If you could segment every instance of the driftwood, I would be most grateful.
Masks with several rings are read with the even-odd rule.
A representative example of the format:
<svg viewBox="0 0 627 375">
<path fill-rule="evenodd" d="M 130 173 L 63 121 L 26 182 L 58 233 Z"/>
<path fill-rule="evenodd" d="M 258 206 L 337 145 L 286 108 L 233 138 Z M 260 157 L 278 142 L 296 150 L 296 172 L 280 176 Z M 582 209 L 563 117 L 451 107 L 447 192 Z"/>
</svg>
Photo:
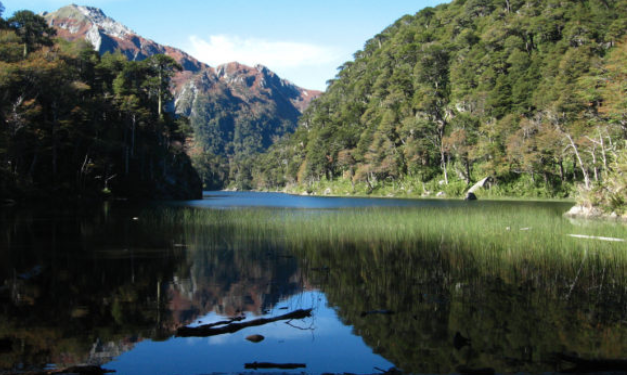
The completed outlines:
<svg viewBox="0 0 627 375">
<path fill-rule="evenodd" d="M 557 358 L 563 361 L 571 363 L 575 365 L 575 367 L 561 372 L 570 373 L 585 373 L 608 372 L 618 371 L 622 372 L 627 371 L 627 360 L 621 359 L 585 359 L 570 355 L 564 354 L 558 354 Z"/>
<path fill-rule="evenodd" d="M 577 234 L 568 234 L 568 236 L 575 238 L 588 239 L 592 239 L 604 241 L 615 242 L 626 242 L 626 240 L 625 239 L 609 237 L 593 236 Z"/>
<path fill-rule="evenodd" d="M 196 327 L 182 327 L 177 330 L 176 336 L 181 337 L 207 337 L 230 333 L 234 333 L 245 328 L 263 325 L 274 322 L 283 320 L 302 319 L 311 316 L 312 309 L 300 309 L 286 314 L 271 318 L 262 318 L 241 323 L 234 322 L 220 327 L 215 327 L 215 325 L 204 325 Z"/>
<path fill-rule="evenodd" d="M 243 317 L 238 317 L 227 320 L 211 323 L 203 325 L 203 327 L 205 327 L 209 328 L 223 325 L 227 325 L 232 323 L 241 321 L 245 319 L 245 317 L 241 316 Z"/>
<path fill-rule="evenodd" d="M 283 364 L 264 362 L 255 362 L 251 363 L 245 363 L 245 369 L 256 369 L 254 370 L 261 369 L 291 369 L 306 368 L 306 364 L 294 363 L 287 363 Z"/>
<path fill-rule="evenodd" d="M 475 194 L 478 189 L 483 188 L 492 181 L 491 177 L 486 177 L 474 185 L 468 190 L 464 199 L 468 201 L 472 201 L 477 200 L 477 198 Z"/>
</svg>

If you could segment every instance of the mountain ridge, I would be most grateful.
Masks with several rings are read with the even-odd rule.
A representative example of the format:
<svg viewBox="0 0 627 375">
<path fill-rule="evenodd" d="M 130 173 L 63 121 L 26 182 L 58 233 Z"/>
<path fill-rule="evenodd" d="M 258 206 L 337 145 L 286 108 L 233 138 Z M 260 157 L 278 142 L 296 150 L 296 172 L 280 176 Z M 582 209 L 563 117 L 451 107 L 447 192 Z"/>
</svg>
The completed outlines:
<svg viewBox="0 0 627 375">
<path fill-rule="evenodd" d="M 207 178 L 204 185 L 220 189 L 236 180 L 235 175 L 249 177 L 252 173 L 251 156 L 268 148 L 273 140 L 295 130 L 301 114 L 321 92 L 300 87 L 278 75 L 267 67 L 262 65 L 249 66 L 236 62 L 226 63 L 213 67 L 201 62 L 187 53 L 177 48 L 163 45 L 139 35 L 128 27 L 110 18 L 99 8 L 72 4 L 50 13 L 42 14 L 50 26 L 55 28 L 59 37 L 71 41 L 88 40 L 101 55 L 118 51 L 130 60 L 140 61 L 157 54 L 165 54 L 176 60 L 184 69 L 172 78 L 174 99 L 170 109 L 180 115 L 188 116 L 195 135 L 193 142 L 196 168 L 208 176 L 217 175 L 202 160 L 220 158 L 220 175 L 224 177 L 217 181 Z M 243 167 L 243 159 L 248 159 Z"/>
</svg>

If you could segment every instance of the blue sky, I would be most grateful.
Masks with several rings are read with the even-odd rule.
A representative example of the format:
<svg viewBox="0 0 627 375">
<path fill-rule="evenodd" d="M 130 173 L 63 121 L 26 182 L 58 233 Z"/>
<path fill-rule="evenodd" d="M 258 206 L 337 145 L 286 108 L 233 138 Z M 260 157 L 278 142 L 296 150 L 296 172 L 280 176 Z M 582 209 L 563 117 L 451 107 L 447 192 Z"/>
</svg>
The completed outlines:
<svg viewBox="0 0 627 375">
<path fill-rule="evenodd" d="M 92 0 L 76 4 L 99 7 L 110 17 L 122 23 L 140 35 L 160 43 L 179 48 L 211 66 L 234 61 L 249 65 L 263 64 L 284 78 L 304 88 L 324 90 L 327 81 L 335 76 L 337 67 L 350 60 L 355 52 L 363 48 L 365 42 L 405 14 L 414 14 L 425 7 L 438 5 L 443 0 L 318 0 L 312 1 L 280 0 L 206 0 L 202 1 L 180 0 L 174 1 L 152 0 Z M 26 9 L 36 12 L 52 11 L 69 4 L 72 0 L 1 0 L 6 9 L 4 16 L 8 18 L 15 10 Z"/>
</svg>

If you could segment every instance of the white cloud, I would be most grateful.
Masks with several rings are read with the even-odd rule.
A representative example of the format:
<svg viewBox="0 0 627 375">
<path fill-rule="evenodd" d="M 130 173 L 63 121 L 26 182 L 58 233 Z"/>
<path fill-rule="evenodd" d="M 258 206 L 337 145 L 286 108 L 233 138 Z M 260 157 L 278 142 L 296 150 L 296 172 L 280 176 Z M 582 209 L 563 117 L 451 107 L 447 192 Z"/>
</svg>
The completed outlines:
<svg viewBox="0 0 627 375">
<path fill-rule="evenodd" d="M 208 64 L 214 66 L 234 61 L 249 65 L 263 64 L 273 70 L 318 66 L 337 63 L 339 54 L 332 48 L 303 43 L 280 41 L 274 41 L 252 38 L 241 38 L 236 36 L 222 35 L 213 35 L 206 39 L 191 35 L 189 51 L 191 55 Z"/>
</svg>

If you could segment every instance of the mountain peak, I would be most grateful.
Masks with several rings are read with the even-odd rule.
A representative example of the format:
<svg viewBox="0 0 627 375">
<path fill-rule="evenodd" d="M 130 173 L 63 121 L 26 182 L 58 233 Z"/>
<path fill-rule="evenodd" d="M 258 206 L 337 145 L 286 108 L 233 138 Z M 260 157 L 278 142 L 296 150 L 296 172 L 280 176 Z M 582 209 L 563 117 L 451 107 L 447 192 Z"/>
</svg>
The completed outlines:
<svg viewBox="0 0 627 375">
<path fill-rule="evenodd" d="M 135 34 L 132 30 L 120 23 L 107 16 L 101 9 L 95 7 L 72 4 L 64 7 L 52 13 L 47 13 L 44 15 L 51 25 L 69 31 L 70 33 L 75 34 L 88 27 L 92 29 L 99 30 L 108 35 L 122 39 Z"/>
<path fill-rule="evenodd" d="M 95 7 L 72 4 L 61 8 L 55 12 L 43 14 L 50 26 L 56 28 L 58 36 L 68 40 L 85 39 L 93 45 L 95 50 L 102 54 L 109 52 L 119 51 L 130 60 L 143 60 L 155 54 L 166 54 L 172 57 L 177 61 L 187 70 L 194 72 L 198 72 L 206 66 L 179 49 L 161 45 L 151 40 L 141 37 L 129 28 L 109 17 L 100 9 Z"/>
</svg>

